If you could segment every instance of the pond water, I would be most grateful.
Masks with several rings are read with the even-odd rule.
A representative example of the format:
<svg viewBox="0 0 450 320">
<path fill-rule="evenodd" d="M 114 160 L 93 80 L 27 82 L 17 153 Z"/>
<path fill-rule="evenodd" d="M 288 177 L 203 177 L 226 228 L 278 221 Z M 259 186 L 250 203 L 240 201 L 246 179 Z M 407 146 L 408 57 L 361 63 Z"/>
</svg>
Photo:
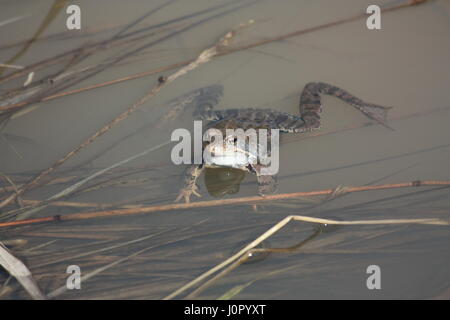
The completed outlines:
<svg viewBox="0 0 450 320">
<path fill-rule="evenodd" d="M 381 14 L 381 30 L 368 30 L 365 18 L 310 32 L 217 57 L 167 84 L 133 113 L 69 159 L 46 178 L 41 186 L 24 192 L 20 198 L 29 206 L 32 200 L 44 200 L 92 174 L 168 140 L 174 128 L 192 128 L 190 113 L 158 127 L 157 122 L 167 111 L 169 101 L 192 90 L 215 84 L 225 89 L 216 109 L 241 108 L 267 108 L 297 114 L 301 90 L 308 82 L 320 81 L 336 85 L 371 103 L 392 107 L 387 120 L 393 131 L 378 125 L 366 126 L 368 120 L 361 113 L 334 97 L 322 95 L 322 129 L 313 133 L 285 136 L 281 144 L 277 194 L 355 186 L 400 183 L 421 180 L 450 180 L 450 63 L 450 1 L 437 0 Z M 17 69 L 3 69 L 1 77 L 48 58 L 53 62 L 35 70 L 34 80 L 99 64 L 112 57 L 125 57 L 67 88 L 45 81 L 43 95 L 26 109 L 2 119 L 0 146 L 0 172 L 20 186 L 56 162 L 158 85 L 158 78 L 172 75 L 178 68 L 162 68 L 196 58 L 203 50 L 214 45 L 220 37 L 243 22 L 256 21 L 239 32 L 231 48 L 363 14 L 371 3 L 386 9 L 409 1 L 316 0 L 246 1 L 217 0 L 173 1 L 116 0 L 74 1 L 81 9 L 81 30 L 66 30 L 68 1 L 24 1 L 2 0 L 0 14 L 0 63 L 14 65 Z M 0 241 L 23 239 L 25 244 L 8 248 L 28 266 L 45 294 L 66 285 L 68 265 L 79 265 L 83 276 L 108 265 L 106 269 L 82 282 L 82 289 L 62 292 L 57 299 L 162 299 L 232 255 L 285 217 L 292 214 L 348 221 L 356 220 L 437 218 L 449 221 L 450 188 L 445 186 L 392 189 L 351 193 L 328 199 L 307 198 L 187 209 L 0 228 Z M 198 294 L 197 298 L 218 299 L 240 284 L 245 287 L 231 298 L 242 299 L 361 299 L 450 298 L 450 230 L 448 225 L 384 224 L 344 226 L 320 234 L 291 252 L 274 252 L 257 261 L 241 265 Z M 96 177 L 73 194 L 26 216 L 33 218 L 173 203 L 183 183 L 184 168 L 170 162 L 172 143 Z M 278 248 L 292 247 L 314 233 L 315 224 L 293 221 L 269 239 L 265 247 Z M 59 54 L 114 37 L 126 27 L 125 33 L 148 27 L 146 31 L 97 48 L 86 59 L 55 61 Z M 202 176 L 200 180 L 201 199 L 193 197 L 192 202 L 257 196 L 256 177 L 246 174 L 238 192 L 219 198 L 209 195 Z M 47 100 L 50 95 L 154 70 L 153 74 Z M 17 282 L 9 281 L 1 299 L 22 299 L 29 298 Z M 382 289 L 367 289 L 368 266 L 380 266 Z M 23 86 L 28 73 L 0 83 L 0 95 Z M 9 213 L 18 207 L 14 202 L 0 210 L 2 222 L 14 220 Z M 11 193 L 11 183 L 3 178 L 0 186 L 10 188 L 0 194 L 2 200 Z M 3 94 L 0 106 L 8 105 L 6 98 Z M 0 280 L 3 284 L 8 277 L 3 271 Z M 129 24 L 149 13 L 135 25 Z M 71 79 L 82 79 L 87 72 Z"/>
</svg>

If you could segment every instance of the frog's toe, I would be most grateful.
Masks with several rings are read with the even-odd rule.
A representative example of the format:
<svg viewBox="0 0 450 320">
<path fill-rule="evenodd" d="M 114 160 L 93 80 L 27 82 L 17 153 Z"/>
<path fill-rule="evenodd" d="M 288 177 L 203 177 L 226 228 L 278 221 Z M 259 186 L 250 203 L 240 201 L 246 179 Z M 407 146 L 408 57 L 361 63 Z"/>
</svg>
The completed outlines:
<svg viewBox="0 0 450 320">
<path fill-rule="evenodd" d="M 180 202 L 183 198 L 185 202 L 188 203 L 190 202 L 190 198 L 191 192 L 189 190 L 183 189 L 179 192 L 179 193 L 177 197 L 174 202 Z"/>
<path fill-rule="evenodd" d="M 201 197 L 201 194 L 197 191 L 198 189 L 199 188 L 195 186 L 193 187 L 183 188 L 178 195 L 174 202 L 180 202 L 180 200 L 184 199 L 185 203 L 190 203 L 190 198 L 192 194 L 193 194 L 198 197 Z"/>
<path fill-rule="evenodd" d="M 384 106 L 367 103 L 365 104 L 359 105 L 356 107 L 368 117 L 373 120 L 374 120 L 385 127 L 391 130 L 395 131 L 396 130 L 387 125 L 387 119 L 388 111 L 394 107 L 386 107 Z"/>
<path fill-rule="evenodd" d="M 192 193 L 198 197 L 202 197 L 202 195 L 196 190 L 192 190 Z"/>
<path fill-rule="evenodd" d="M 175 198 L 174 202 L 181 202 L 179 201 L 183 198 L 185 198 L 185 200 L 186 202 L 189 202 L 189 199 L 187 199 L 187 201 L 186 200 L 186 196 L 181 192 L 180 192 L 176 199 Z"/>
</svg>

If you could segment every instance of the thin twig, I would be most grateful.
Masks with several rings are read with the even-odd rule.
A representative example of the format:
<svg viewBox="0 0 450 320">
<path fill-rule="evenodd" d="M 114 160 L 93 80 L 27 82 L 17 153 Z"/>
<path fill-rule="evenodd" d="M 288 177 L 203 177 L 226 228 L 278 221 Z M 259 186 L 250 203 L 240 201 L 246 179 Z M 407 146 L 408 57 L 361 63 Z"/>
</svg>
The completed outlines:
<svg viewBox="0 0 450 320">
<path fill-rule="evenodd" d="M 16 184 L 6 175 L 0 172 L 0 175 L 10 184 L 14 191 L 14 192 L 18 192 L 18 188 Z M 16 198 L 18 203 L 20 207 L 24 207 L 23 202 L 20 196 L 19 196 Z"/>
<path fill-rule="evenodd" d="M 176 210 L 181 210 L 241 204 L 252 204 L 260 202 L 300 198 L 305 197 L 331 195 L 337 190 L 335 189 L 329 189 L 314 191 L 267 195 L 263 197 L 259 196 L 246 197 L 227 199 L 193 202 L 189 203 L 171 204 L 144 207 L 91 212 L 84 212 L 65 215 L 61 215 L 25 220 L 0 223 L 0 227 L 6 227 L 56 221 L 62 221 L 91 219 L 105 217 L 129 215 L 143 214 Z M 450 181 L 424 181 L 417 181 L 392 184 L 351 187 L 345 187 L 347 193 L 368 191 L 375 190 L 384 190 L 424 186 L 450 186 Z"/>
<path fill-rule="evenodd" d="M 238 3 L 239 5 L 232 8 L 190 24 L 182 30 L 175 32 L 156 41 L 154 41 L 139 48 L 136 52 L 134 50 L 130 53 L 134 53 L 146 48 L 166 39 L 174 35 L 188 30 L 198 25 L 227 13 L 237 10 L 246 6 L 260 0 L 253 0 L 248 3 L 239 4 L 239 0 L 233 0 L 219 5 L 190 14 L 157 24 L 111 38 L 103 40 L 59 54 L 58 55 L 41 61 L 26 67 L 22 69 L 0 78 L 0 83 L 24 75 L 29 70 L 35 70 L 66 60 L 68 56 L 79 56 L 92 53 L 96 50 L 101 50 L 106 48 L 116 41 L 124 38 L 128 38 L 139 33 L 145 32 L 153 29 L 163 27 L 170 24 L 188 19 L 206 13 L 212 12 L 225 7 Z M 129 54 L 119 57 L 120 60 L 127 58 Z M 11 108 L 18 107 L 10 105 Z M 9 106 L 2 106 L 0 110 L 3 108 Z M 142 35 L 137 38 L 143 37 Z M 34 102 L 40 102 L 38 100 Z M 119 61 L 118 59 L 115 63 Z"/>
<path fill-rule="evenodd" d="M 17 218 L 25 218 L 47 207 L 48 202 L 56 200 L 69 195 L 77 190 L 82 186 L 91 180 L 115 168 L 125 164 L 136 159 L 146 155 L 153 151 L 163 147 L 171 143 L 171 140 L 163 143 L 156 146 L 150 148 L 144 151 L 134 155 L 105 168 L 95 172 L 87 177 L 68 187 L 54 195 L 43 201 L 40 205 L 30 209 L 17 215 Z"/>
<path fill-rule="evenodd" d="M 262 253 L 267 252 L 291 252 L 300 248 L 310 242 L 323 232 L 319 227 L 314 233 L 295 246 L 288 248 L 253 248 L 249 250 L 243 255 L 233 263 L 216 275 L 209 280 L 204 283 L 186 297 L 186 299 L 194 299 L 203 291 L 211 286 L 216 282 L 244 263 L 254 254 Z"/>
</svg>

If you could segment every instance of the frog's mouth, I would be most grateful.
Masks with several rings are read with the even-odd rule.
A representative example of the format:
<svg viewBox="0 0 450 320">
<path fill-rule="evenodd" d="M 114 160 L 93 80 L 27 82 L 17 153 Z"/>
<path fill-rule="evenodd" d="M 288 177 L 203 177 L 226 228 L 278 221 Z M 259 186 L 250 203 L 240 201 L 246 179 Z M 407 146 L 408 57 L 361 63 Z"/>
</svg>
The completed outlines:
<svg viewBox="0 0 450 320">
<path fill-rule="evenodd" d="M 245 150 L 238 148 L 234 145 L 225 144 L 225 146 L 209 145 L 205 148 L 205 153 L 204 162 L 207 167 L 222 167 L 233 168 L 248 171 L 248 166 L 257 163 L 257 156 L 252 154 Z"/>
<path fill-rule="evenodd" d="M 241 153 L 231 153 L 229 154 L 212 155 L 212 157 L 209 161 L 205 161 L 205 164 L 210 167 L 225 167 L 246 170 L 247 166 L 249 162 L 246 155 Z"/>
</svg>

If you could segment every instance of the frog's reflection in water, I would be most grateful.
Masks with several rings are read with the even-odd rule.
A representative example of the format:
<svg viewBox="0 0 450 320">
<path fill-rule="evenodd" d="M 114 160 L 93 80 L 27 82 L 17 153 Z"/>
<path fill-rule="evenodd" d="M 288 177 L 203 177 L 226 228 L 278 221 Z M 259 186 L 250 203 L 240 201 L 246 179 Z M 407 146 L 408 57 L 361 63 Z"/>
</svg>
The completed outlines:
<svg viewBox="0 0 450 320">
<path fill-rule="evenodd" d="M 214 197 L 222 197 L 227 194 L 235 194 L 239 191 L 241 182 L 242 182 L 245 176 L 246 172 L 242 170 L 223 167 L 225 168 L 205 168 L 205 182 L 206 188 L 209 194 Z"/>
</svg>

